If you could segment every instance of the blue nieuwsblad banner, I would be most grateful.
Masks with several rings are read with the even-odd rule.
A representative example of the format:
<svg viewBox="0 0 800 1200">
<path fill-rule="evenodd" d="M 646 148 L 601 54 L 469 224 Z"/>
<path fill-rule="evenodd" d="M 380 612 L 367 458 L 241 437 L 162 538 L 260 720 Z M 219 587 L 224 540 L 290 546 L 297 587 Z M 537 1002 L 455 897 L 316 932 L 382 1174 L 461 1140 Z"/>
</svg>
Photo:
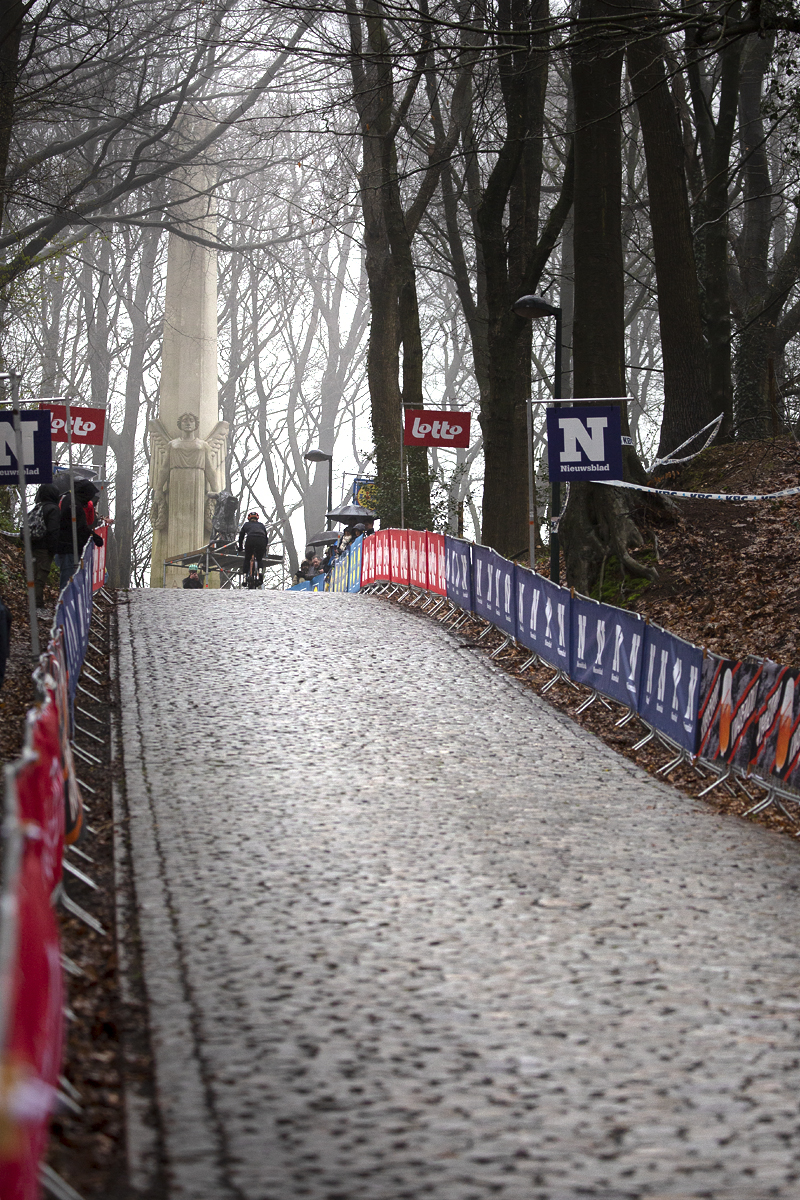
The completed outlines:
<svg viewBox="0 0 800 1200">
<path fill-rule="evenodd" d="M 313 578 L 309 583 L 310 590 L 317 591 L 325 591 L 325 576 L 323 572 Z"/>
<path fill-rule="evenodd" d="M 480 545 L 474 545 L 472 549 L 473 575 L 473 591 L 474 613 L 488 621 L 493 621 L 493 615 L 487 598 L 489 591 L 489 569 L 492 563 L 492 557 L 493 551 L 488 547 Z"/>
<path fill-rule="evenodd" d="M 580 406 L 580 401 L 568 409 L 547 409 L 548 457 L 548 473 L 551 481 L 598 480 L 622 480 L 621 415 L 617 406 Z"/>
<path fill-rule="evenodd" d="M 489 565 L 490 588 L 487 599 L 488 606 L 493 612 L 491 619 L 495 626 L 511 636 L 516 634 L 516 616 L 514 586 L 515 564 L 492 550 L 492 559 Z"/>
<path fill-rule="evenodd" d="M 516 627 L 514 592 L 514 564 L 488 547 L 475 545 L 473 549 L 473 584 L 474 612 L 497 627 L 514 636 Z"/>
<path fill-rule="evenodd" d="M 446 570 L 446 588 L 448 598 L 464 610 L 473 611 L 473 603 L 471 547 L 468 542 L 446 535 L 445 540 Z"/>
<path fill-rule="evenodd" d="M 637 706 L 643 657 L 642 653 L 645 624 L 642 618 L 636 614 L 589 599 L 575 594 L 572 604 L 572 659 L 571 678 L 633 708 Z"/>
<path fill-rule="evenodd" d="M 92 576 L 94 544 L 90 539 L 84 550 L 80 567 L 61 594 L 57 608 L 54 625 L 63 627 L 65 656 L 68 674 L 68 688 L 71 707 L 74 702 L 75 693 L 88 645 L 89 629 L 93 603 Z"/>
<path fill-rule="evenodd" d="M 515 573 L 516 617 L 516 637 L 519 642 L 538 654 L 546 662 L 568 672 L 571 664 L 570 645 L 571 615 L 571 599 L 570 592 L 542 576 L 516 564 Z"/>
<path fill-rule="evenodd" d="M 698 741 L 698 711 L 703 660 L 703 651 L 655 625 L 646 625 L 645 631 L 638 710 L 643 719 L 654 728 L 666 734 L 679 745 L 692 753 L 696 753 Z"/>
<path fill-rule="evenodd" d="M 49 410 L 22 410 L 20 414 L 24 471 L 26 483 L 34 484 L 51 483 L 52 477 L 51 414 Z M 18 470 L 16 454 L 16 442 L 12 411 L 2 411 L 0 415 L 0 485 L 18 485 Z"/>
</svg>

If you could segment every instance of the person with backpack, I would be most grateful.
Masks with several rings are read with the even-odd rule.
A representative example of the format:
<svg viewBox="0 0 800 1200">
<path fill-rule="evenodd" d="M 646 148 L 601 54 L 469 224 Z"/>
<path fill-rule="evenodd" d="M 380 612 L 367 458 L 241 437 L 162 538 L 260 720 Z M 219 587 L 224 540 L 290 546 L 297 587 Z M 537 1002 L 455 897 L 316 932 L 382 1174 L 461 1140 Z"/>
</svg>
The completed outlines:
<svg viewBox="0 0 800 1200">
<path fill-rule="evenodd" d="M 40 616 L 44 615 L 44 589 L 58 546 L 60 524 L 59 497 L 58 489 L 53 484 L 41 484 L 37 490 L 29 524 L 34 565 L 35 594 L 37 610 Z"/>
<path fill-rule="evenodd" d="M 60 508 L 60 520 L 56 560 L 59 566 L 60 576 L 60 591 L 68 584 L 77 568 L 73 555 L 71 498 L 68 491 L 62 498 Z M 97 534 L 93 533 L 87 517 L 87 506 L 93 502 L 99 491 L 95 483 L 86 479 L 79 479 L 74 486 L 76 517 L 77 548 L 79 559 L 87 542 L 92 538 L 96 546 L 102 546 L 102 538 Z"/>
</svg>

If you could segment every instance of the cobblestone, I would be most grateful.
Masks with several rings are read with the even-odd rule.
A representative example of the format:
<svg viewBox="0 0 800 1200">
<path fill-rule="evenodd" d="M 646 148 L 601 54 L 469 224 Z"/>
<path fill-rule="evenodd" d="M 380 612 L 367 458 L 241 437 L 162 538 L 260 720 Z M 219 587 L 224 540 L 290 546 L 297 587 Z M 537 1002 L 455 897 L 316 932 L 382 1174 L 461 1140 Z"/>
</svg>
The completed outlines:
<svg viewBox="0 0 800 1200">
<path fill-rule="evenodd" d="M 373 598 L 330 594 L 140 591 L 121 607 L 120 640 L 125 768 L 135 878 L 171 1196 L 188 1200 L 575 1200 L 579 1197 L 732 1200 L 797 1197 L 800 1070 L 797 846 L 786 838 L 711 811 L 656 782 L 439 630 Z"/>
</svg>

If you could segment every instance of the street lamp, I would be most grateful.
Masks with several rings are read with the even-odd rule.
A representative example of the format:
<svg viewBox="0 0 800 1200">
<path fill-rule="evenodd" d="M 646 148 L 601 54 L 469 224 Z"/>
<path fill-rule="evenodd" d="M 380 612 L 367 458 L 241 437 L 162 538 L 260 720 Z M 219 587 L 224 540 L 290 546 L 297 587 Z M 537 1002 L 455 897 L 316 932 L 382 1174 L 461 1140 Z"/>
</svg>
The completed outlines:
<svg viewBox="0 0 800 1200">
<path fill-rule="evenodd" d="M 328 498 L 327 511 L 332 510 L 333 472 L 332 464 L 333 458 L 332 454 L 327 454 L 318 449 L 311 450 L 304 454 L 305 460 L 316 463 L 328 461 L 329 467 L 328 492 Z"/>
<path fill-rule="evenodd" d="M 519 317 L 535 321 L 554 315 L 556 323 L 555 363 L 553 393 L 554 400 L 558 403 L 561 399 L 562 319 L 562 308 L 550 304 L 540 296 L 528 295 L 516 300 L 511 310 Z M 529 518 L 530 567 L 535 570 L 535 525 L 532 399 L 529 398 L 527 413 L 528 445 Z M 560 583 L 560 562 L 558 529 L 555 523 L 560 507 L 560 484 L 552 481 L 551 486 L 550 574 L 550 578 L 556 583 Z"/>
</svg>

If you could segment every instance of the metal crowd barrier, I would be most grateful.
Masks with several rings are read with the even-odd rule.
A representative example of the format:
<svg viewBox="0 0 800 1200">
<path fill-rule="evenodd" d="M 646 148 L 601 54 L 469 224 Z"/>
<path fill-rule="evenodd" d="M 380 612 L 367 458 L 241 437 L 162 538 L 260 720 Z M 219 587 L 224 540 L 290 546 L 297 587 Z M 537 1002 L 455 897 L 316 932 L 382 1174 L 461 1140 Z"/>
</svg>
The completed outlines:
<svg viewBox="0 0 800 1200">
<path fill-rule="evenodd" d="M 107 653 L 92 640 L 105 641 L 98 618 L 97 597 L 111 602 L 103 587 L 105 572 L 105 542 L 97 551 L 91 539 L 84 550 L 78 569 L 59 597 L 49 643 L 34 673 L 40 701 L 27 715 L 24 745 L 20 758 L 5 767 L 2 886 L 0 897 L 0 1196 L 5 1200 L 38 1200 L 40 1189 L 61 1200 L 80 1200 L 74 1190 L 43 1162 L 52 1112 L 58 1104 L 75 1110 L 74 1090 L 61 1074 L 65 1004 L 64 973 L 81 971 L 62 954 L 54 907 L 57 902 L 92 929 L 104 933 L 102 926 L 67 894 L 64 885 L 65 871 L 96 888 L 93 881 L 65 857 L 65 848 L 74 844 L 86 827 L 84 792 L 93 790 L 79 779 L 76 762 L 100 765 L 100 758 L 74 741 L 77 730 L 96 742 L 102 740 L 78 724 L 77 718 L 98 721 L 80 702 L 85 694 L 99 704 L 90 687 L 102 683 L 86 659 L 88 651 Z"/>
<path fill-rule="evenodd" d="M 635 750 L 655 740 L 671 755 L 657 773 L 666 775 L 684 762 L 709 781 L 701 797 L 720 787 L 741 792 L 751 803 L 746 816 L 774 807 L 800 828 L 794 806 L 800 805 L 800 671 L 761 658 L 725 659 L 690 643 L 633 612 L 586 597 L 500 555 L 494 549 L 447 535 L 389 528 L 366 538 L 360 553 L 360 589 L 409 602 L 456 630 L 472 617 L 485 622 L 479 641 L 494 629 L 504 638 L 491 657 L 498 658 L 511 644 L 529 654 L 519 673 L 539 663 L 555 670 L 543 692 L 559 681 L 591 689 L 578 711 L 594 703 L 622 705 L 620 728 L 636 717 L 646 729 Z M 753 784 L 766 793 L 758 799 L 752 791 Z"/>
</svg>

